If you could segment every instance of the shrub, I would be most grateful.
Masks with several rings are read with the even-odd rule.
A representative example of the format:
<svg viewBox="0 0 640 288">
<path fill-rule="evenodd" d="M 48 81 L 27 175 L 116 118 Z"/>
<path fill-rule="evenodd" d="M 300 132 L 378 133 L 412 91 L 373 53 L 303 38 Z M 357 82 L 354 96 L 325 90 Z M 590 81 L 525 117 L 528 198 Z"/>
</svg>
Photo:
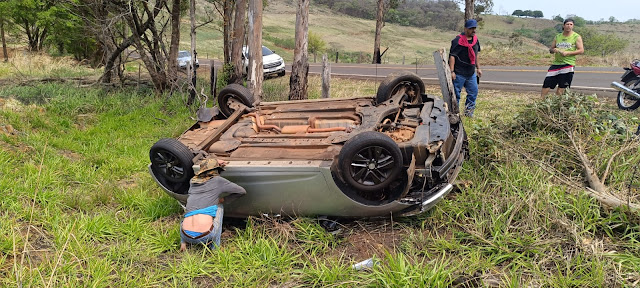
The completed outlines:
<svg viewBox="0 0 640 288">
<path fill-rule="evenodd" d="M 311 31 L 309 31 L 308 47 L 309 53 L 315 54 L 319 52 L 323 52 L 325 50 L 326 44 L 318 34 L 314 33 Z"/>
<path fill-rule="evenodd" d="M 507 16 L 503 18 L 505 20 L 503 21 L 509 24 L 513 24 L 515 20 L 515 17 L 511 16 Z"/>
<path fill-rule="evenodd" d="M 233 64 L 229 63 L 225 63 L 222 68 L 218 73 L 217 81 L 216 86 L 219 92 L 219 90 L 220 90 L 229 84 L 229 81 L 231 76 L 233 72 L 234 67 Z"/>
<path fill-rule="evenodd" d="M 585 50 L 585 54 L 590 55 L 608 55 L 620 51 L 624 50 L 628 44 L 628 41 L 617 37 L 613 35 L 607 35 L 598 33 L 596 30 L 589 28 L 584 27 L 580 27 L 575 31 L 582 36 L 584 46 Z"/>
<path fill-rule="evenodd" d="M 560 33 L 554 28 L 546 28 L 542 30 L 541 30 L 537 38 L 537 41 L 545 45 L 546 46 L 550 46 L 557 33 Z"/>
</svg>

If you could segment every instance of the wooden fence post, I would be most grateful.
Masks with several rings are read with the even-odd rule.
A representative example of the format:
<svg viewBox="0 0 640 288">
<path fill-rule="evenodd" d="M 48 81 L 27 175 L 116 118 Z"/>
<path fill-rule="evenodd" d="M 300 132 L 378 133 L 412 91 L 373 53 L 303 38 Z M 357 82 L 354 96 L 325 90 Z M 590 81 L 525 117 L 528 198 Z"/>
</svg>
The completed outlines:
<svg viewBox="0 0 640 288">
<path fill-rule="evenodd" d="M 210 86 L 211 96 L 211 100 L 216 99 L 216 82 L 217 78 L 215 66 L 213 63 L 213 61 L 211 61 L 211 67 L 209 71 L 209 82 L 211 82 L 211 88 Z"/>
<path fill-rule="evenodd" d="M 139 62 L 138 73 L 138 81 L 137 86 L 138 86 L 137 88 L 139 89 L 141 78 L 141 65 Z"/>
<path fill-rule="evenodd" d="M 327 54 L 325 52 L 322 57 L 322 66 L 323 70 L 322 75 L 322 98 L 330 98 L 330 91 L 331 69 Z"/>
</svg>

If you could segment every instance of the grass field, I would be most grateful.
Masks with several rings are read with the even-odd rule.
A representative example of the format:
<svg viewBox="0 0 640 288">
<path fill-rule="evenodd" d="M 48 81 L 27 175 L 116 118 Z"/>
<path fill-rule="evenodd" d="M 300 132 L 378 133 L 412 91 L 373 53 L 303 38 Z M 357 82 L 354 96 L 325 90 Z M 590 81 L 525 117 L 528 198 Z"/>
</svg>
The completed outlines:
<svg viewBox="0 0 640 288">
<path fill-rule="evenodd" d="M 147 172 L 148 149 L 160 138 L 177 136 L 193 123 L 194 111 L 184 106 L 185 94 L 157 95 L 145 86 L 124 88 L 80 87 L 72 82 L 6 82 L 0 88 L 0 201 L 0 287 L 132 287 L 147 286 L 194 287 L 548 287 L 634 287 L 640 282 L 640 213 L 604 208 L 581 190 L 558 179 L 580 179 L 580 173 L 563 153 L 545 157 L 555 160 L 556 174 L 517 153 L 517 147 L 535 154 L 560 144 L 557 134 L 536 132 L 527 124 L 533 108 L 555 103 L 572 103 L 569 98 L 538 99 L 537 93 L 509 93 L 481 90 L 475 119 L 463 119 L 470 141 L 470 154 L 458 179 L 458 189 L 425 214 L 406 218 L 360 219 L 342 223 L 339 233 L 327 233 L 314 218 L 226 220 L 221 250 L 211 251 L 195 247 L 182 254 L 178 250 L 181 207 L 158 187 Z M 591 114 L 607 116 L 595 122 L 600 130 L 589 137 L 607 144 L 590 148 L 589 156 L 607 156 L 629 140 L 629 133 L 639 122 L 634 113 L 617 111 L 604 100 L 589 101 Z M 629 201 L 638 202 L 637 181 L 634 170 L 639 160 L 636 149 L 617 158 L 608 185 L 627 194 Z M 332 84 L 332 97 L 374 95 L 376 83 L 336 79 Z M 288 77 L 265 81 L 266 101 L 286 99 Z M 96 72 L 72 65 L 59 77 L 92 77 Z M 376 263 L 371 270 L 355 271 L 351 265 L 374 256 Z M 319 97 L 319 79 L 310 78 L 310 98 Z M 12 70 L 9 63 L 0 63 L 0 71 Z M 436 87 L 428 87 L 428 93 L 440 94 Z M 33 78 L 47 77 L 45 71 Z M 634 189 L 623 189 L 631 182 Z"/>
</svg>

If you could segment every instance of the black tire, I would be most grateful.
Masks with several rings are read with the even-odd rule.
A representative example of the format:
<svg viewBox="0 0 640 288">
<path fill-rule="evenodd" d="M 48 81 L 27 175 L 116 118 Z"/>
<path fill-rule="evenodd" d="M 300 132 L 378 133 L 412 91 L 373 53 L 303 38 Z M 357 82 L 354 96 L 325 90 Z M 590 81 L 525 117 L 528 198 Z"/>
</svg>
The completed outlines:
<svg viewBox="0 0 640 288">
<path fill-rule="evenodd" d="M 640 100 L 637 100 L 634 98 L 619 90 L 617 98 L 617 104 L 620 110 L 634 110 L 640 107 Z M 640 78 L 635 78 L 631 80 L 624 83 L 624 86 L 633 90 L 640 93 Z"/>
<path fill-rule="evenodd" d="M 338 158 L 342 177 L 345 182 L 353 188 L 362 192 L 377 192 L 389 186 L 397 177 L 403 168 L 402 157 L 401 151 L 397 144 L 389 137 L 383 133 L 372 131 L 368 131 L 359 134 L 348 140 L 340 151 Z"/>
<path fill-rule="evenodd" d="M 188 182 L 194 175 L 192 158 L 193 160 L 194 155 L 189 148 L 177 140 L 172 138 L 159 139 L 151 148 L 149 153 L 152 171 L 157 179 L 162 182 L 181 183 Z"/>
<path fill-rule="evenodd" d="M 419 98 L 425 91 L 425 86 L 423 82 L 418 75 L 411 72 L 406 71 L 402 71 L 402 72 L 390 74 L 379 86 L 376 96 L 376 104 L 381 103 L 391 98 L 399 89 L 403 87 L 407 87 L 407 95 L 411 97 L 415 97 Z"/>
<path fill-rule="evenodd" d="M 239 84 L 233 84 L 228 85 L 222 89 L 218 95 L 218 103 L 221 113 L 227 117 L 229 117 L 235 110 L 231 107 L 234 102 L 239 102 L 243 104 L 248 107 L 253 107 L 254 99 L 251 91 L 247 88 Z"/>
</svg>

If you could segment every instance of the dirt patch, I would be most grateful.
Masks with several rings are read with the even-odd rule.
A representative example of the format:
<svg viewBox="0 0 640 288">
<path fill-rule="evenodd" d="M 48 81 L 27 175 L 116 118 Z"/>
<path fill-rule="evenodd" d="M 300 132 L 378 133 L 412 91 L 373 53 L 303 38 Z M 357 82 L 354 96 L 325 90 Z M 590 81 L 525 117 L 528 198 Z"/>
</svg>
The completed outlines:
<svg viewBox="0 0 640 288">
<path fill-rule="evenodd" d="M 354 263 L 368 259 L 375 256 L 379 259 L 384 258 L 387 251 L 394 254 L 398 247 L 405 241 L 409 234 L 408 229 L 394 223 L 389 219 L 380 219 L 378 220 L 369 220 L 355 221 L 340 225 L 340 229 L 335 232 L 333 232 L 338 239 L 341 239 L 340 244 L 326 252 L 325 257 L 337 259 L 344 257 Z M 263 229 L 269 234 L 279 236 L 280 239 L 288 239 L 295 242 L 296 228 L 292 223 L 297 219 L 285 220 L 280 220 L 264 218 L 252 218 L 255 227 L 259 229 Z M 246 222 L 242 219 L 225 219 L 223 232 L 221 236 L 223 248 L 225 242 L 230 241 L 237 236 L 236 228 L 241 231 L 245 229 Z M 298 249 L 298 246 L 292 244 L 291 249 Z"/>
<path fill-rule="evenodd" d="M 386 218 L 385 220 L 369 221 L 356 221 L 348 224 L 342 227 L 345 241 L 344 245 L 332 252 L 337 255 L 344 255 L 357 262 L 368 259 L 375 255 L 378 259 L 385 258 L 385 251 L 394 252 L 398 246 L 402 243 L 408 234 L 404 228 L 399 228 Z"/>
<path fill-rule="evenodd" d="M 17 145 L 12 145 L 8 143 L 1 141 L 0 142 L 0 149 L 1 149 L 7 152 L 19 154 L 31 154 L 35 152 L 35 148 L 31 146 L 22 144 L 15 146 Z"/>
<path fill-rule="evenodd" d="M 22 112 L 24 109 L 24 105 L 19 101 L 14 98 L 0 98 L 0 109 L 4 110 L 8 110 L 18 112 Z"/>
<path fill-rule="evenodd" d="M 22 239 L 23 241 L 18 241 L 18 246 L 14 248 L 17 253 L 16 255 L 18 259 L 13 260 L 20 262 L 21 254 L 24 254 L 25 262 L 28 261 L 31 266 L 38 266 L 42 261 L 47 261 L 53 257 L 52 253 L 54 244 L 50 240 L 54 238 L 43 227 L 34 225 L 30 225 L 27 221 L 22 221 L 18 220 L 17 225 L 20 226 L 16 229 L 14 228 L 15 233 L 17 233 L 16 238 Z M 23 246 L 25 240 L 29 241 L 27 245 Z"/>
<path fill-rule="evenodd" d="M 64 157 L 74 162 L 84 159 L 84 158 L 81 154 L 74 152 L 70 150 L 60 150 L 59 153 Z"/>
<path fill-rule="evenodd" d="M 195 287 L 216 287 L 221 283 L 223 282 L 221 278 L 220 277 L 210 276 L 200 276 L 193 278 L 191 284 Z"/>
<path fill-rule="evenodd" d="M 18 132 L 18 131 L 14 129 L 12 125 L 8 124 L 6 125 L 0 125 L 0 134 L 3 134 L 8 136 L 12 135 L 16 135 Z"/>
</svg>

